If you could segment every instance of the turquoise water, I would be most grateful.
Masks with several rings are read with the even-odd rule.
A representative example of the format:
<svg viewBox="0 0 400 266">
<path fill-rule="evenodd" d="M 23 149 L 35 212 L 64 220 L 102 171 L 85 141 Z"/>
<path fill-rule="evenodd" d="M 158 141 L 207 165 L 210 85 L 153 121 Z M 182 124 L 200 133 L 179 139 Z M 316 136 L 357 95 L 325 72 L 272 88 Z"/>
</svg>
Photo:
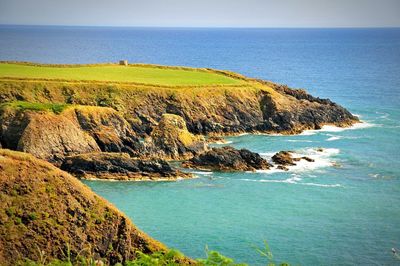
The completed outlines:
<svg viewBox="0 0 400 266">
<path fill-rule="evenodd" d="M 93 190 L 112 202 L 123 211 L 142 229 L 152 236 L 192 257 L 203 257 L 205 245 L 237 260 L 255 265 L 262 265 L 266 262 L 254 250 L 253 245 L 262 246 L 263 240 L 267 240 L 277 261 L 286 261 L 296 265 L 398 265 L 400 261 L 395 259 L 391 253 L 391 247 L 400 248 L 400 29 L 172 29 L 37 27 L 2 27 L 0 29 L 0 59 L 63 63 L 86 63 L 113 61 L 123 58 L 136 62 L 209 67 L 232 70 L 251 76 L 288 84 L 289 86 L 307 88 L 313 95 L 330 98 L 344 106 L 366 122 L 361 126 L 346 130 L 331 128 L 295 136 L 248 135 L 226 138 L 234 147 L 244 147 L 268 157 L 278 150 L 293 150 L 316 159 L 315 163 L 303 163 L 287 172 L 229 173 L 198 173 L 198 179 L 167 183 L 85 181 Z M 316 151 L 318 147 L 324 148 L 323 152 Z"/>
</svg>

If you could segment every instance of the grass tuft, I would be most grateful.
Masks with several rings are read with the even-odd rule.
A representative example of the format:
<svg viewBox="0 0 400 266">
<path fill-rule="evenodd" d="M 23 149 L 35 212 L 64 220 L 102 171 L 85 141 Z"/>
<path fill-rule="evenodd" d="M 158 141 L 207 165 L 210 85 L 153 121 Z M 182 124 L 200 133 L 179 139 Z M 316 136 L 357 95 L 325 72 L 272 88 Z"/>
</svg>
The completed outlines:
<svg viewBox="0 0 400 266">
<path fill-rule="evenodd" d="M 52 112 L 56 114 L 60 114 L 63 111 L 69 106 L 68 104 L 54 103 L 36 103 L 21 101 L 12 101 L 14 102 L 10 102 L 4 103 L 0 105 L 0 109 L 10 108 L 12 109 L 16 109 L 24 111 L 26 110 L 37 111 L 48 111 Z"/>
</svg>

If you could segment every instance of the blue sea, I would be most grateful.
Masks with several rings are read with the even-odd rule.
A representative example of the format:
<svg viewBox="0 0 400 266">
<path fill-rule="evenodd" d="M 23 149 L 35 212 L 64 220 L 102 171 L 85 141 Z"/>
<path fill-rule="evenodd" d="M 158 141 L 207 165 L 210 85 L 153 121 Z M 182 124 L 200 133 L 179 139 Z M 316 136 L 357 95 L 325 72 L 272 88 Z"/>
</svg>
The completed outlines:
<svg viewBox="0 0 400 266">
<path fill-rule="evenodd" d="M 330 127 L 293 136 L 267 135 L 246 135 L 227 138 L 231 145 L 252 150 L 267 158 L 279 150 L 292 150 L 301 155 L 307 155 L 315 159 L 314 163 L 302 163 L 286 172 L 277 171 L 245 173 L 198 172 L 196 179 L 173 182 L 115 182 L 85 181 L 93 190 L 113 203 L 130 217 L 136 225 L 153 237 L 195 258 L 204 256 L 206 247 L 220 252 L 240 262 L 246 262 L 252 265 L 265 265 L 268 261 L 258 253 L 255 247 L 261 248 L 264 240 L 268 242 L 276 262 L 288 262 L 294 265 L 399 265 L 400 261 L 391 252 L 392 247 L 400 250 L 400 29 L 202 29 L 168 28 L 38 27 L 0 26 L 0 60 L 13 60 L 49 63 L 81 63 L 114 62 L 122 58 L 134 62 L 214 68 L 235 71 L 251 77 L 261 78 L 308 90 L 311 94 L 338 102 L 360 117 L 364 123 L 346 130 Z"/>
</svg>

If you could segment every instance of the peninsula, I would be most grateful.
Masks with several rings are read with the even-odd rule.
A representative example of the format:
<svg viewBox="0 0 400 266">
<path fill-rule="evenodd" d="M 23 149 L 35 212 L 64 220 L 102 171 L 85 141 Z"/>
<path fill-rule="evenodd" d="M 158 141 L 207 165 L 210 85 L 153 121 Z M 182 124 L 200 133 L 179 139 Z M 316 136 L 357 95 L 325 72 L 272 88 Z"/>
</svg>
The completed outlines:
<svg viewBox="0 0 400 266">
<path fill-rule="evenodd" d="M 268 133 L 297 134 L 309 129 L 320 129 L 323 125 L 349 126 L 360 121 L 343 107 L 329 100 L 311 96 L 305 90 L 293 88 L 267 81 L 249 78 L 233 72 L 209 69 L 138 64 L 51 65 L 22 62 L 0 62 L 0 149 L 0 189 L 7 191 L 1 200 L 2 206 L 0 221 L 3 229 L 11 230 L 13 235 L 2 231 L 0 241 L 0 262 L 4 263 L 26 258 L 38 260 L 35 244 L 51 258 L 62 259 L 63 253 L 61 242 L 69 242 L 73 257 L 78 255 L 80 249 L 90 246 L 95 257 L 104 259 L 109 263 L 121 262 L 135 258 L 135 251 L 149 253 L 168 250 L 163 245 L 146 236 L 132 225 L 127 218 L 73 177 L 124 180 L 172 180 L 190 178 L 191 174 L 170 166 L 170 160 L 185 160 L 187 166 L 225 170 L 243 170 L 268 169 L 272 166 L 258 155 L 246 150 L 238 151 L 232 148 L 210 149 L 208 143 L 223 136 L 245 133 Z M 55 213 L 50 204 L 63 207 Z M 182 258 L 183 263 L 193 263 L 190 259 Z M 23 243 L 28 234 L 32 241 Z M 69 235 L 64 236 L 65 229 Z M 32 200 L 33 195 L 39 196 Z"/>
</svg>

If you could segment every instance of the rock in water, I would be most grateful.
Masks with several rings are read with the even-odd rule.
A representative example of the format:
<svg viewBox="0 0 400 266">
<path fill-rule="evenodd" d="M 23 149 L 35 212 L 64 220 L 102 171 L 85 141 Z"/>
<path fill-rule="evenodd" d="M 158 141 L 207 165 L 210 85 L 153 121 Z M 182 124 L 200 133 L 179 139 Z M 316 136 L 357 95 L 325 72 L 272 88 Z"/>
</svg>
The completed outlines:
<svg viewBox="0 0 400 266">
<path fill-rule="evenodd" d="M 296 165 L 295 161 L 299 161 L 301 159 L 297 158 L 293 158 L 291 152 L 289 151 L 281 151 L 272 156 L 272 161 L 277 164 L 284 166 L 291 166 Z"/>
<path fill-rule="evenodd" d="M 54 259 L 65 259 L 69 247 L 72 260 L 79 254 L 83 256 L 90 256 L 96 259 L 104 258 L 111 266 L 118 262 L 134 259 L 137 251 L 149 253 L 159 250 L 167 250 L 164 245 L 154 240 L 136 228 L 127 217 L 106 201 L 94 193 L 77 179 L 48 163 L 35 158 L 31 155 L 24 153 L 0 149 L 0 265 L 16 265 L 17 261 L 25 259 L 40 261 L 40 253 L 43 253 L 48 261 Z"/>
<path fill-rule="evenodd" d="M 286 167 L 296 165 L 296 163 L 294 163 L 303 159 L 309 162 L 314 162 L 314 159 L 305 156 L 301 157 L 293 157 L 291 151 L 281 151 L 273 155 L 272 158 L 271 158 L 274 163 L 278 165 L 277 168 L 283 170 L 287 171 L 289 169 Z"/>
<path fill-rule="evenodd" d="M 160 159 L 155 159 L 151 160 L 132 158 L 127 153 L 101 153 L 92 153 L 66 157 L 60 168 L 76 176 L 84 178 L 97 178 L 102 179 L 125 180 L 175 180 L 179 178 L 189 178 L 191 175 L 177 170 L 171 167 L 168 162 Z"/>
<path fill-rule="evenodd" d="M 189 158 L 197 154 L 206 150 L 206 143 L 204 137 L 194 135 L 187 130 L 186 123 L 181 116 L 170 114 L 163 114 L 159 123 L 151 133 L 151 142 L 147 143 L 149 154 L 153 156 L 158 155 L 158 157 L 169 159 L 182 159 Z"/>
<path fill-rule="evenodd" d="M 214 148 L 201 154 L 196 156 L 188 161 L 184 162 L 182 166 L 190 168 L 207 169 L 212 169 L 226 171 L 253 171 L 258 170 L 269 169 L 271 165 L 264 159 L 258 154 L 245 149 L 238 150 L 230 146 L 226 146 L 221 148 Z"/>
</svg>

